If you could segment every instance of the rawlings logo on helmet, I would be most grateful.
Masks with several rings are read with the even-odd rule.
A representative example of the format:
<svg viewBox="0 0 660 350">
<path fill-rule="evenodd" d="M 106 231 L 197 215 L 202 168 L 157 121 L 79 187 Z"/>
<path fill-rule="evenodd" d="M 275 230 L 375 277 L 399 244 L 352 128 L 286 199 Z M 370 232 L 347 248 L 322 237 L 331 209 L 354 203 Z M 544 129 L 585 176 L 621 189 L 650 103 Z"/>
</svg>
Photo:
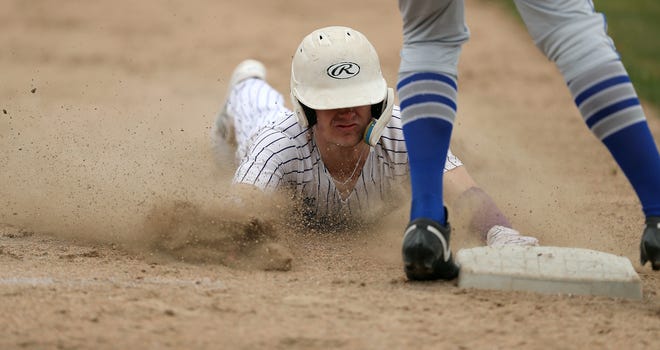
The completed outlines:
<svg viewBox="0 0 660 350">
<path fill-rule="evenodd" d="M 353 77 L 357 75 L 360 71 L 360 67 L 358 64 L 351 62 L 341 62 L 332 65 L 328 67 L 326 71 L 329 76 L 335 79 L 348 79 Z"/>
</svg>

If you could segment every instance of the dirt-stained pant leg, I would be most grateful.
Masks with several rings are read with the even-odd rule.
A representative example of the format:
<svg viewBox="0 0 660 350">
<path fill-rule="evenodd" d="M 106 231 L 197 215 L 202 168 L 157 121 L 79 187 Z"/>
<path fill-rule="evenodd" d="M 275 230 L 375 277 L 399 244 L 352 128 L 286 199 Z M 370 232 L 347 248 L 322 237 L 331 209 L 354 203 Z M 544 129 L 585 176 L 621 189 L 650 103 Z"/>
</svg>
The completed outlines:
<svg viewBox="0 0 660 350">
<path fill-rule="evenodd" d="M 399 78 L 413 72 L 436 72 L 445 73 L 457 77 L 457 66 L 461 49 L 461 45 L 469 39 L 469 30 L 465 23 L 464 6 L 464 0 L 399 0 L 399 6 L 403 21 L 403 46 L 401 54 L 401 63 L 399 71 Z"/>
</svg>

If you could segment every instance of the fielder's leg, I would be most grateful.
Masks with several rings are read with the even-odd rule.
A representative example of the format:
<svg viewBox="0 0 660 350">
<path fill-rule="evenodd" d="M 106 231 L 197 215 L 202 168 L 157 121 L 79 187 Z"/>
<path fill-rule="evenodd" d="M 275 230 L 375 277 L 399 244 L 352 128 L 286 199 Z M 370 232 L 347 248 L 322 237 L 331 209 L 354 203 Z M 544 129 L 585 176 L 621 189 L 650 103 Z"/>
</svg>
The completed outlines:
<svg viewBox="0 0 660 350">
<path fill-rule="evenodd" d="M 462 43 L 468 40 L 469 33 L 464 21 L 463 0 L 400 0 L 399 5 L 403 21 L 403 44 L 397 89 L 401 106 L 403 129 L 409 156 L 412 194 L 411 220 L 404 237 L 402 251 L 405 271 L 409 279 L 421 280 L 430 279 L 453 279 L 459 271 L 452 259 L 449 244 L 450 228 L 444 208 L 443 195 L 443 170 L 456 112 L 457 84 L 456 80 L 458 59 Z"/>
<path fill-rule="evenodd" d="M 630 182 L 640 200 L 647 219 L 640 246 L 640 257 L 643 265 L 650 260 L 654 270 L 660 269 L 660 228 L 658 224 L 660 213 L 660 156 L 634 88 L 606 30 L 606 23 L 603 15 L 595 12 L 591 1 L 539 0 L 516 0 L 517 7 L 538 47 L 555 63 L 564 77 L 586 124 L 608 149 Z"/>
</svg>

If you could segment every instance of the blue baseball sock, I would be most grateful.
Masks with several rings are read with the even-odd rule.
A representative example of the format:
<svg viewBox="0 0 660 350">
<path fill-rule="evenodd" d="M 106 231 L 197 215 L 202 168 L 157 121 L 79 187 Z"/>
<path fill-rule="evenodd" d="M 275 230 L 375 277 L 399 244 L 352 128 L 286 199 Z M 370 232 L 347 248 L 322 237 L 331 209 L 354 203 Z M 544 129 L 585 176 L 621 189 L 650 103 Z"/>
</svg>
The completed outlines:
<svg viewBox="0 0 660 350">
<path fill-rule="evenodd" d="M 435 118 L 424 118 L 406 124 L 403 128 L 409 155 L 410 172 L 412 193 L 411 220 L 422 217 L 429 218 L 445 225 L 446 221 L 443 202 L 443 173 L 453 125 L 443 120 Z"/>
<path fill-rule="evenodd" d="M 400 100 L 404 134 L 409 157 L 412 197 L 411 211 L 410 216 L 411 220 L 423 217 L 431 219 L 445 225 L 446 221 L 443 198 L 443 173 L 452 130 L 456 112 L 456 102 L 457 86 L 456 81 L 453 77 L 443 74 L 426 72 L 412 74 L 400 80 L 397 87 Z"/>
<path fill-rule="evenodd" d="M 569 88 L 586 124 L 590 129 L 606 146 L 628 179 L 639 197 L 645 216 L 660 216 L 660 156 L 647 124 L 645 116 L 633 86 L 621 61 L 613 61 L 601 65 L 584 73 L 569 83 Z"/>
<path fill-rule="evenodd" d="M 630 182 L 641 202 L 643 211 L 646 216 L 660 216 L 660 158 L 651 133 L 646 122 L 639 122 L 623 129 L 620 131 L 604 139 L 603 142 L 607 147 Z"/>
</svg>

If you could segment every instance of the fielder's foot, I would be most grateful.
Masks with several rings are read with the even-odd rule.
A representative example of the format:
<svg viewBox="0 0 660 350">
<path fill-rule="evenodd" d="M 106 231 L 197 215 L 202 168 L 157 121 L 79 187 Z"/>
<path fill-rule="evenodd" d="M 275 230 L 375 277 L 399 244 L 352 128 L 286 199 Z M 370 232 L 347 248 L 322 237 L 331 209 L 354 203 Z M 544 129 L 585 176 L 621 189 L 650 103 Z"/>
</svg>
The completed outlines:
<svg viewBox="0 0 660 350">
<path fill-rule="evenodd" d="M 225 140 L 232 145 L 236 145 L 236 140 L 234 124 L 234 118 L 231 112 L 231 107 L 229 103 L 228 98 L 232 91 L 235 85 L 249 78 L 256 78 L 265 80 L 266 76 L 266 70 L 264 65 L 259 61 L 251 59 L 247 59 L 238 64 L 231 76 L 227 91 L 227 97 L 224 102 L 223 107 L 216 119 L 215 124 L 215 132 L 217 136 Z"/>
<path fill-rule="evenodd" d="M 534 237 L 521 235 L 517 230 L 499 225 L 495 225 L 487 232 L 487 245 L 492 247 L 513 245 L 520 246 L 538 246 L 539 242 L 537 238 Z"/>
<path fill-rule="evenodd" d="M 640 250 L 641 264 L 645 265 L 647 261 L 650 261 L 653 270 L 660 270 L 660 217 L 647 217 L 646 222 L 646 227 L 643 233 L 640 245 Z"/>
<path fill-rule="evenodd" d="M 458 276 L 459 268 L 453 261 L 449 245 L 450 235 L 450 226 L 448 222 L 444 227 L 429 219 L 419 218 L 410 222 L 404 234 L 402 251 L 404 264 L 404 270 L 409 280 L 434 280 L 438 279 L 449 280 L 453 279 Z"/>
</svg>

